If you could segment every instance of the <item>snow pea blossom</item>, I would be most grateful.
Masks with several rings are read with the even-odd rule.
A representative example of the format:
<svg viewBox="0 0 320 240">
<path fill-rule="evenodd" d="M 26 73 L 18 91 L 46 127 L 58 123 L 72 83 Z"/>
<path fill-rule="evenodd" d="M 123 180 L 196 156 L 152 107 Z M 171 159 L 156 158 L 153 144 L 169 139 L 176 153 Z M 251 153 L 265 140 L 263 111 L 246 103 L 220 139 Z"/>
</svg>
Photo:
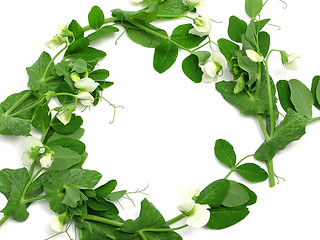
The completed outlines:
<svg viewBox="0 0 320 240">
<path fill-rule="evenodd" d="M 50 168 L 54 160 L 54 157 L 52 153 L 47 153 L 41 157 L 40 162 L 42 168 Z"/>
<path fill-rule="evenodd" d="M 197 204 L 195 201 L 198 197 L 200 193 L 200 189 L 201 188 L 197 187 L 196 188 L 192 188 L 182 191 L 181 196 L 182 194 L 182 199 L 179 205 L 178 204 L 178 209 L 184 214 L 187 216 L 187 222 L 186 220 L 187 225 L 198 228 L 205 226 L 208 222 L 210 218 L 210 212 L 208 209 L 210 208 L 209 205 L 205 205 Z"/>
<path fill-rule="evenodd" d="M 93 97 L 89 92 L 85 91 L 83 92 L 79 92 L 77 96 L 79 98 L 80 102 L 82 105 L 87 107 L 92 106 L 90 105 L 94 102 L 94 98 Z"/>
<path fill-rule="evenodd" d="M 248 50 L 250 49 L 246 50 L 246 53 L 250 60 L 253 62 L 259 63 L 263 61 L 264 59 L 262 55 L 253 50 Z"/>
<path fill-rule="evenodd" d="M 100 84 L 96 82 L 90 78 L 83 78 L 79 80 L 74 83 L 74 86 L 79 89 L 84 90 L 88 92 L 93 92 L 99 85 Z"/>
<path fill-rule="evenodd" d="M 43 148 L 43 146 L 42 142 L 38 139 L 32 136 L 27 136 L 25 139 L 25 143 L 27 150 L 22 155 L 22 164 L 25 166 L 29 166 L 33 163 L 34 159 L 33 158 L 33 154 L 38 154 L 38 153 L 42 154 L 45 152 L 45 148 Z"/>
<path fill-rule="evenodd" d="M 202 0 L 182 0 L 183 4 L 187 6 L 191 12 L 194 8 L 196 8 L 196 12 L 200 15 L 202 16 L 206 16 L 208 15 L 207 12 L 207 8 L 205 4 Z"/>
<path fill-rule="evenodd" d="M 73 111 L 75 111 L 75 106 L 64 106 L 59 112 L 56 117 L 60 120 L 60 122 L 64 124 L 65 125 L 67 125 L 70 121 L 72 117 Z"/>
<path fill-rule="evenodd" d="M 200 16 L 196 18 L 195 18 L 193 23 L 192 24 L 194 28 L 193 28 L 188 32 L 191 34 L 196 35 L 202 37 L 209 34 L 211 30 L 212 26 L 211 25 L 210 19 L 204 16 Z"/>
<path fill-rule="evenodd" d="M 281 53 L 282 58 L 282 62 L 285 68 L 289 70 L 297 70 L 298 66 L 297 65 L 296 59 L 301 58 L 301 55 L 299 54 L 295 54 L 289 55 L 284 51 L 279 52 Z"/>
<path fill-rule="evenodd" d="M 50 226 L 52 230 L 58 233 L 59 233 L 63 232 L 64 228 L 63 230 L 63 223 L 60 221 L 59 216 L 53 215 L 51 218 Z"/>
<path fill-rule="evenodd" d="M 227 62 L 225 58 L 220 51 L 216 50 L 217 49 L 212 49 L 212 53 L 211 58 L 210 58 L 205 62 L 202 64 L 200 64 L 200 67 L 203 73 L 202 77 L 202 81 L 207 83 L 216 82 L 223 69 L 227 67 Z"/>
<path fill-rule="evenodd" d="M 56 35 L 54 36 L 49 40 L 45 43 L 45 46 L 52 50 L 54 50 L 60 46 L 66 41 L 60 37 L 61 36 Z"/>
</svg>

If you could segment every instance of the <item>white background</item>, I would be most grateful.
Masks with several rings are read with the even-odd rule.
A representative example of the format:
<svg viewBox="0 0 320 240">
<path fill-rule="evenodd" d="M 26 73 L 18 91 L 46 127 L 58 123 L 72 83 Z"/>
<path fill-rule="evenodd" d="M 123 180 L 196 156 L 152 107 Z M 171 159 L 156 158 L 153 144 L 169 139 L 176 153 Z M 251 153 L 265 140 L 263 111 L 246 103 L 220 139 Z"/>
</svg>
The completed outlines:
<svg viewBox="0 0 320 240">
<path fill-rule="evenodd" d="M 107 52 L 107 56 L 99 67 L 109 69 L 111 73 L 109 80 L 115 82 L 114 86 L 104 92 L 104 96 L 115 104 L 125 106 L 124 110 L 118 110 L 115 123 L 110 126 L 113 111 L 106 103 L 102 103 L 97 107 L 83 113 L 85 134 L 82 140 L 86 143 L 89 157 L 84 167 L 100 171 L 103 175 L 103 183 L 111 179 L 118 179 L 118 190 L 127 189 L 132 192 L 149 184 L 147 198 L 159 209 L 167 220 L 179 214 L 176 207 L 180 189 L 186 186 L 199 184 L 203 188 L 214 180 L 224 177 L 229 171 L 214 158 L 214 140 L 221 138 L 226 139 L 233 144 L 239 159 L 254 152 L 262 142 L 263 138 L 256 119 L 241 116 L 238 111 L 224 101 L 212 84 L 194 84 L 183 75 L 180 63 L 187 54 L 182 51 L 174 67 L 160 76 L 152 67 L 153 51 L 132 43 L 125 35 L 114 45 L 119 34 L 115 34 L 107 40 L 98 42 L 97 47 Z M 232 175 L 231 178 L 242 181 L 258 194 L 258 202 L 250 208 L 251 213 L 243 222 L 224 230 L 216 231 L 204 229 L 188 229 L 180 232 L 185 240 L 231 239 L 233 238 L 251 240 L 282 239 L 319 239 L 319 182 L 318 171 L 320 164 L 318 151 L 320 127 L 318 122 L 307 126 L 307 133 L 300 142 L 293 143 L 286 150 L 277 155 L 274 162 L 276 174 L 286 179 L 272 189 L 268 188 L 268 183 L 250 184 Z M 0 47 L 0 71 L 1 77 L 0 102 L 10 94 L 24 90 L 27 86 L 27 76 L 25 68 L 32 65 L 45 48 L 44 43 L 55 34 L 58 24 L 69 23 L 74 17 L 82 26 L 87 25 L 87 14 L 93 5 L 99 5 L 104 11 L 106 17 L 110 16 L 109 11 L 115 8 L 135 8 L 125 0 L 93 0 L 89 1 L 69 0 L 44 1 L 40 0 L 16 1 L 0 1 L 0 24 L 1 28 Z M 304 57 L 298 60 L 299 71 L 291 72 L 283 70 L 279 55 L 275 54 L 271 58 L 271 74 L 275 80 L 298 78 L 310 87 L 314 75 L 320 74 L 319 20 L 318 16 L 320 4 L 315 0 L 303 1 L 288 1 L 288 8 L 284 10 L 284 4 L 277 0 L 270 0 L 262 14 L 262 18 L 272 18 L 271 23 L 281 27 L 281 32 L 275 27 L 269 26 L 265 29 L 271 34 L 272 48 L 283 49 L 290 53 L 301 53 Z M 30 217 L 25 223 L 17 223 L 9 220 L 0 228 L 0 239 L 45 239 L 53 234 L 49 227 L 50 218 L 52 213 L 44 201 L 29 206 Z M 231 0 L 217 1 L 206 1 L 212 18 L 223 23 L 213 24 L 212 39 L 216 41 L 219 37 L 227 37 L 228 16 L 235 15 L 248 21 L 244 9 L 244 0 Z M 0 136 L 0 168 L 21 168 L 21 155 L 24 150 L 23 137 Z M 125 209 L 120 215 L 125 218 L 136 218 L 139 211 L 139 202 L 145 196 L 131 195 L 135 199 L 136 207 L 126 200 L 121 202 Z M 178 24 L 189 20 L 174 22 L 160 22 L 158 25 L 170 31 Z M 0 195 L 0 208 L 5 207 L 5 198 Z M 313 115 L 320 116 L 320 112 L 315 110 Z M 56 239 L 68 239 L 65 235 Z M 226 78 L 231 79 L 227 73 Z"/>
</svg>

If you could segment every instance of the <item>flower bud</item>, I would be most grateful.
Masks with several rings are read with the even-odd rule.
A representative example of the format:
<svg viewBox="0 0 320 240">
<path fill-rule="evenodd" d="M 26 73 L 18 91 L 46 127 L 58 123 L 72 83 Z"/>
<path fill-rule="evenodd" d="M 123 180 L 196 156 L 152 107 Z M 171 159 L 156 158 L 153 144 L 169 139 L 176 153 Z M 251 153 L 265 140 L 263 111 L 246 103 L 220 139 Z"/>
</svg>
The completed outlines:
<svg viewBox="0 0 320 240">
<path fill-rule="evenodd" d="M 211 30 L 211 24 L 210 19 L 202 16 L 199 17 L 195 19 L 194 20 L 193 24 L 192 24 L 194 28 L 189 31 L 190 34 L 196 35 L 202 37 L 209 34 Z"/>
<path fill-rule="evenodd" d="M 87 106 L 85 107 L 91 106 L 91 105 L 94 101 L 94 99 L 92 95 L 88 92 L 84 91 L 85 92 L 79 92 L 77 96 L 79 98 L 80 102 L 83 106 Z"/>
<path fill-rule="evenodd" d="M 66 41 L 60 37 L 61 36 L 56 35 L 54 36 L 50 39 L 50 40 L 45 43 L 46 47 L 51 48 L 49 49 L 54 50 L 60 46 Z"/>
<path fill-rule="evenodd" d="M 74 72 L 72 72 L 70 76 L 73 82 L 76 82 L 80 80 L 81 78 L 78 73 Z"/>
<path fill-rule="evenodd" d="M 297 67 L 296 59 L 300 58 L 302 56 L 299 54 L 295 54 L 289 55 L 284 51 L 280 51 L 282 59 L 282 62 L 285 68 L 289 70 L 297 70 L 298 66 Z"/>
<path fill-rule="evenodd" d="M 263 56 L 256 52 L 257 51 L 251 50 L 246 50 L 246 53 L 250 60 L 253 62 L 259 63 L 263 61 L 264 60 Z"/>
<path fill-rule="evenodd" d="M 66 125 L 70 122 L 73 112 L 74 110 L 75 112 L 75 106 L 64 106 L 59 112 L 56 117 L 65 125 Z"/>
<path fill-rule="evenodd" d="M 63 223 L 60 221 L 58 216 L 54 215 L 51 218 L 50 226 L 52 230 L 58 233 L 59 233 L 63 232 Z"/>
<path fill-rule="evenodd" d="M 51 153 L 46 153 L 45 155 L 41 157 L 40 162 L 42 168 L 50 168 L 54 160 L 54 157 L 52 153 L 50 152 Z"/>
<path fill-rule="evenodd" d="M 245 74 L 241 74 L 241 75 L 237 81 L 237 83 L 235 87 L 234 88 L 234 94 L 238 94 L 243 91 L 243 90 L 245 86 L 245 81 L 243 75 Z"/>
<path fill-rule="evenodd" d="M 68 29 L 67 25 L 62 25 L 64 26 L 60 26 L 58 30 L 58 34 L 62 37 L 72 37 L 73 35 L 73 33 L 69 30 Z"/>
<path fill-rule="evenodd" d="M 96 82 L 90 78 L 83 78 L 75 82 L 74 86 L 79 89 L 80 89 L 84 90 L 88 92 L 93 92 L 99 85 L 100 84 Z"/>
</svg>

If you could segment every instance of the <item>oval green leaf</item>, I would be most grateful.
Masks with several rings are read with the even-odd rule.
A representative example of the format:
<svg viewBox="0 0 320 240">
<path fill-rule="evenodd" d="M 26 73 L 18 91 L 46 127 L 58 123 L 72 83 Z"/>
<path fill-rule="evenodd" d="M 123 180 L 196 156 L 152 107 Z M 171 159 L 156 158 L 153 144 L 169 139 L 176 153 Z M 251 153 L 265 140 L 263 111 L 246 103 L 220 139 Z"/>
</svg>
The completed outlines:
<svg viewBox="0 0 320 240">
<path fill-rule="evenodd" d="M 178 47 L 173 43 L 169 40 L 165 40 L 158 46 L 155 49 L 154 57 L 153 62 L 153 66 L 156 71 L 160 73 L 162 73 L 169 69 L 174 63 L 176 61 L 178 54 Z"/>
<path fill-rule="evenodd" d="M 245 9 L 248 16 L 254 19 L 261 11 L 263 7 L 263 3 L 262 0 L 246 0 L 245 5 Z"/>
<path fill-rule="evenodd" d="M 235 166 L 236 160 L 236 155 L 234 151 L 233 147 L 230 143 L 225 140 L 221 139 L 220 139 L 216 141 L 214 149 L 215 153 L 216 156 L 219 161 L 225 165 L 231 168 Z"/>
<path fill-rule="evenodd" d="M 247 203 L 250 199 L 250 197 L 246 190 L 239 184 L 238 183 L 234 181 L 230 181 L 230 187 L 229 191 L 224 200 L 222 203 L 223 206 L 228 207 L 237 207 Z"/>
<path fill-rule="evenodd" d="M 93 6 L 91 10 L 88 15 L 88 20 L 91 27 L 95 29 L 99 29 L 104 23 L 104 14 L 102 10 L 97 6 Z"/>
<path fill-rule="evenodd" d="M 261 182 L 265 181 L 268 177 L 268 175 L 266 171 L 257 165 L 252 163 L 248 163 L 241 165 L 236 168 L 235 171 L 240 175 L 247 180 L 251 182 Z"/>
<path fill-rule="evenodd" d="M 229 19 L 228 32 L 228 34 L 231 40 L 241 43 L 242 41 L 242 35 L 246 32 L 247 28 L 247 23 L 235 16 L 231 16 Z"/>
</svg>

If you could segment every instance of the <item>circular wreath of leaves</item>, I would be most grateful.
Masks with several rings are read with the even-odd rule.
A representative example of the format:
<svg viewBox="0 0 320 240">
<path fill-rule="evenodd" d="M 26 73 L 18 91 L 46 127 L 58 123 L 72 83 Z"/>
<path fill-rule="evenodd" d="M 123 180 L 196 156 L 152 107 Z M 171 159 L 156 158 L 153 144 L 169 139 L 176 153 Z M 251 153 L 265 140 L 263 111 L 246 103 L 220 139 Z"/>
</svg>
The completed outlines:
<svg viewBox="0 0 320 240">
<path fill-rule="evenodd" d="M 97 5 L 92 8 L 88 16 L 89 25 L 83 27 L 74 19 L 46 44 L 51 48 L 60 47 L 58 53 L 52 57 L 44 51 L 35 63 L 27 68 L 29 89 L 9 96 L 0 105 L 0 135 L 25 135 L 31 147 L 24 155 L 25 164 L 29 160 L 30 168 L 13 169 L 4 169 L 0 171 L 0 192 L 9 200 L 2 212 L 4 216 L 0 221 L 1 226 L 9 217 L 19 222 L 27 220 L 29 214 L 27 210 L 31 203 L 44 199 L 49 203 L 51 210 L 57 214 L 53 218 L 53 226 L 62 233 L 68 233 L 69 226 L 74 223 L 80 239 L 140 239 L 178 240 L 183 238 L 175 231 L 192 225 L 191 217 L 196 215 L 197 209 L 204 206 L 209 213 L 208 221 L 203 225 L 213 229 L 222 229 L 233 225 L 244 219 L 249 213 L 248 207 L 256 202 L 257 195 L 244 184 L 227 179 L 234 171 L 249 182 L 262 182 L 268 179 L 271 187 L 275 185 L 275 177 L 272 160 L 278 151 L 282 150 L 290 143 L 301 138 L 305 133 L 306 124 L 319 120 L 312 117 L 312 105 L 320 110 L 320 76 L 313 78 L 311 91 L 299 80 L 280 81 L 275 85 L 269 74 L 268 61 L 271 52 L 280 52 L 284 67 L 291 67 L 298 56 L 288 54 L 281 50 L 270 50 L 270 35 L 262 29 L 271 19 L 260 19 L 260 13 L 266 3 L 261 0 L 245 0 L 245 10 L 252 20 L 248 23 L 233 15 L 229 21 L 228 34 L 230 39 L 219 39 L 217 45 L 230 67 L 234 80 L 216 82 L 216 88 L 226 101 L 238 108 L 242 114 L 256 116 L 266 140 L 253 155 L 249 155 L 237 161 L 236 155 L 232 145 L 228 141 L 221 139 L 217 140 L 214 148 L 217 159 L 231 170 L 224 178 L 214 181 L 201 191 L 194 190 L 189 197 L 193 205 L 187 212 L 180 208 L 181 214 L 167 222 L 159 211 L 145 198 L 141 203 L 141 212 L 136 220 L 123 220 L 114 202 L 124 198 L 130 198 L 127 191 L 116 191 L 117 181 L 111 180 L 104 184 L 97 186 L 102 176 L 99 172 L 81 168 L 87 157 L 85 144 L 80 140 L 84 133 L 82 118 L 74 113 L 79 102 L 87 108 L 98 105 L 101 99 L 107 101 L 114 109 L 114 116 L 119 107 L 106 100 L 102 95 L 103 89 L 111 87 L 113 83 L 106 80 L 109 76 L 109 71 L 105 69 L 96 69 L 99 60 L 105 57 L 106 53 L 91 46 L 97 40 L 119 31 L 118 26 L 123 26 L 128 36 L 132 41 L 145 47 L 155 48 L 153 66 L 157 72 L 162 73 L 169 69 L 176 61 L 179 48 L 191 54 L 183 60 L 182 69 L 186 76 L 195 83 L 201 82 L 206 72 L 206 63 L 214 63 L 217 69 L 212 79 L 221 74 L 222 67 L 216 59 L 216 51 L 208 35 L 194 34 L 190 33 L 203 19 L 198 15 L 194 18 L 189 17 L 189 13 L 196 13 L 198 5 L 179 0 L 145 0 L 143 9 L 135 11 L 112 10 L 112 16 L 108 19 Z M 170 37 L 166 31 L 151 24 L 154 20 L 184 18 L 192 18 L 193 24 L 183 24 L 176 27 Z M 268 172 L 253 163 L 242 163 L 251 156 L 266 163 Z M 283 120 L 278 124 L 279 112 L 276 105 L 276 91 L 282 107 L 286 113 Z M 30 135 L 32 127 L 42 133 L 42 139 L 38 141 Z M 174 228 L 169 226 L 187 217 L 187 224 Z M 50 110 L 49 102 L 55 98 L 61 105 Z M 212 52 L 200 51 L 206 45 L 211 46 Z M 56 63 L 58 56 L 62 56 L 62 60 Z"/>
</svg>

